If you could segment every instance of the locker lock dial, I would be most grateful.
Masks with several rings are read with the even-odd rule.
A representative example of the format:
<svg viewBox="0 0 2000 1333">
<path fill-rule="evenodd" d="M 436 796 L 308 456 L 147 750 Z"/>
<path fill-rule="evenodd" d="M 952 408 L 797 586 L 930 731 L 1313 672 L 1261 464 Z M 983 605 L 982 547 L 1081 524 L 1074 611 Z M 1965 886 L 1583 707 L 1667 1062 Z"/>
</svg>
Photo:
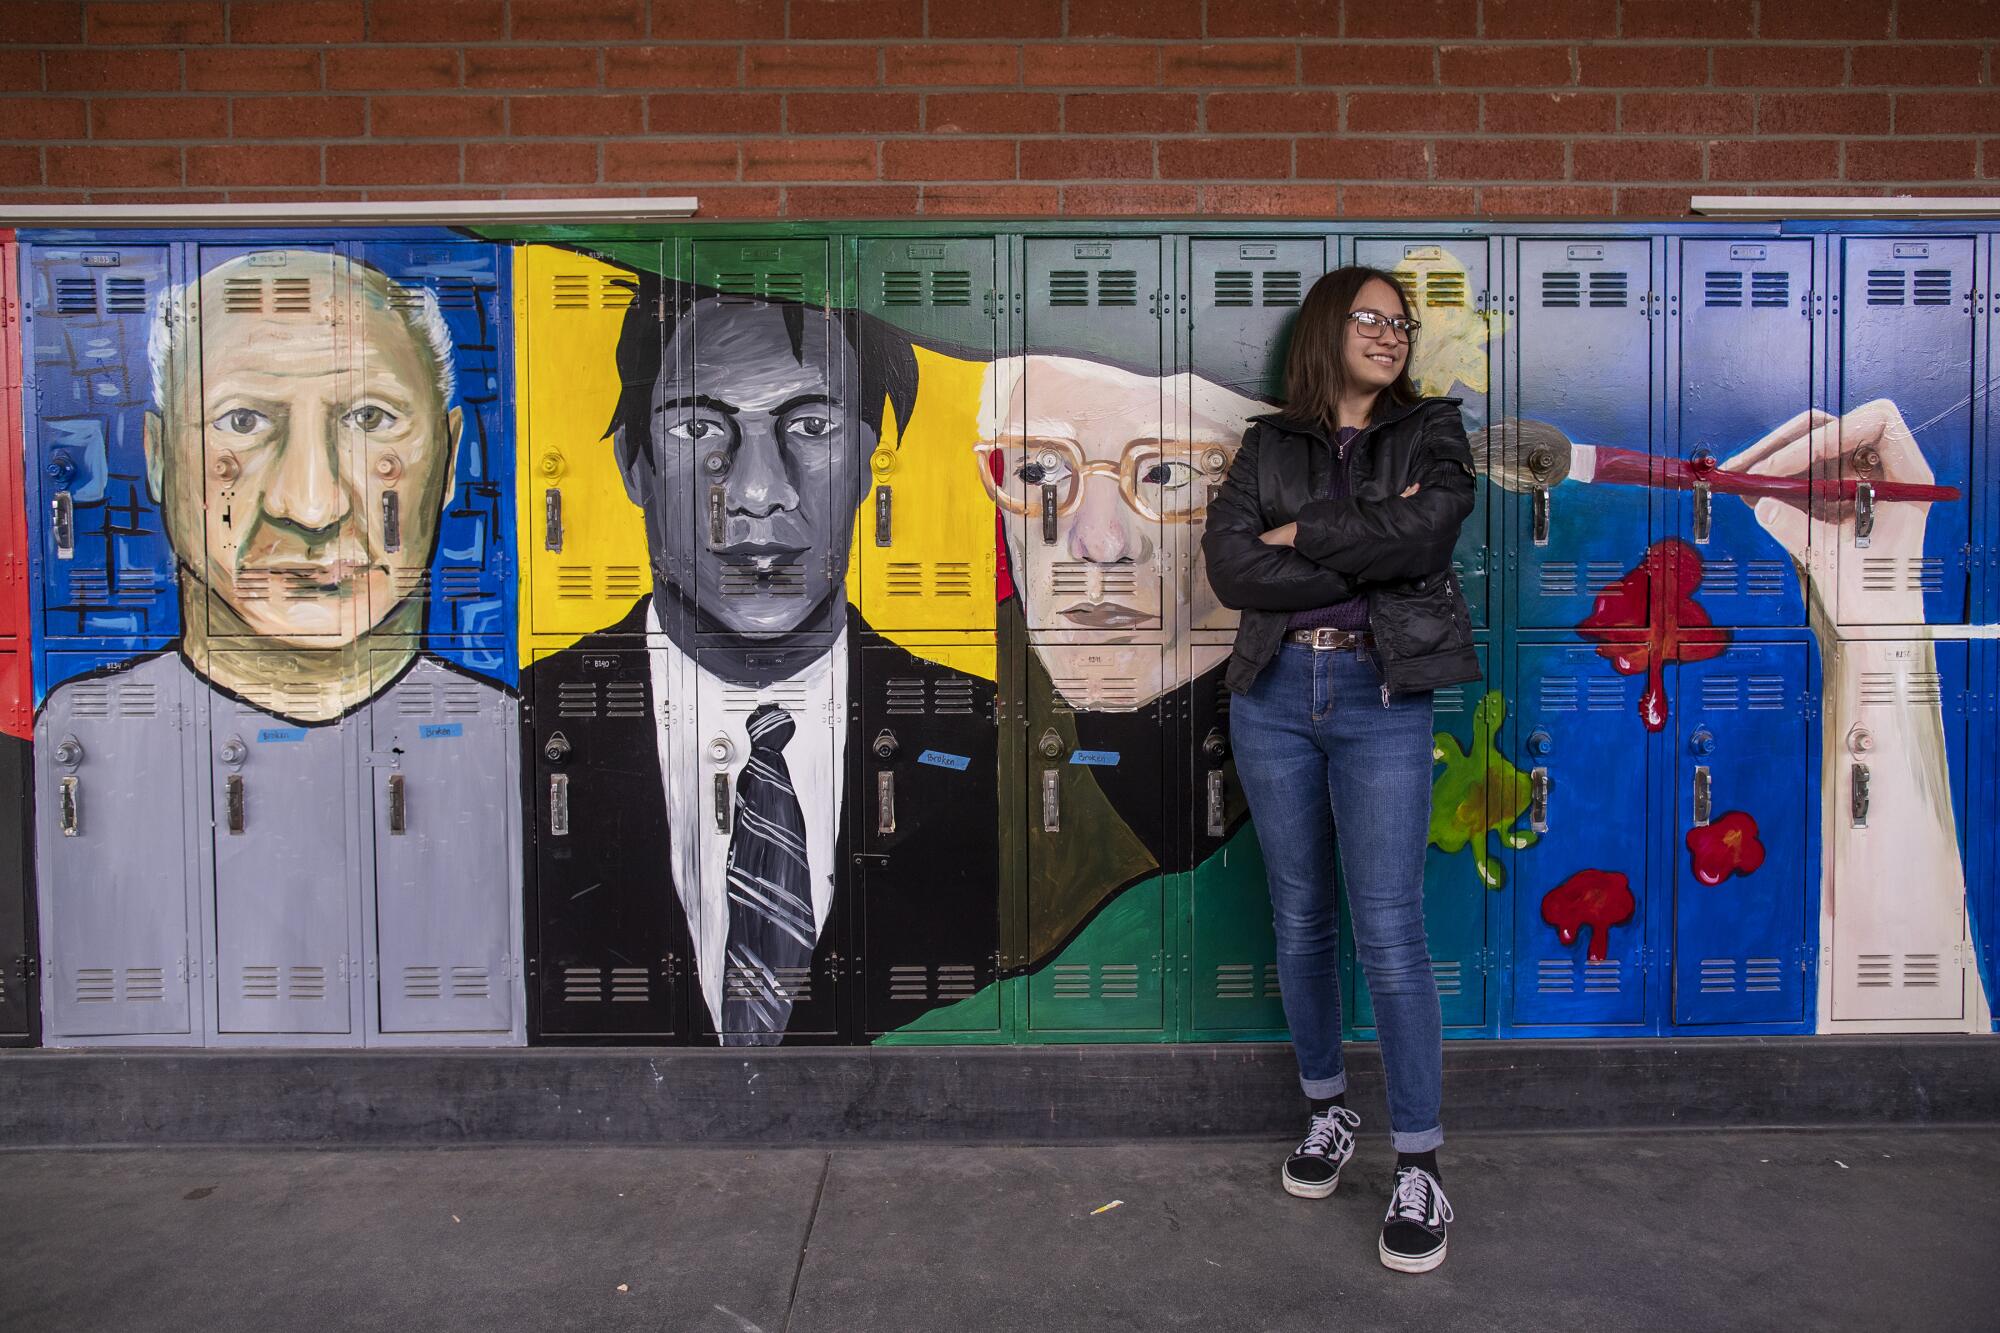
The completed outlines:
<svg viewBox="0 0 2000 1333">
<path fill-rule="evenodd" d="M 55 763 L 64 768 L 73 769 L 80 765 L 84 754 L 82 745 L 75 737 L 66 735 L 58 743 L 54 751 Z"/>
<path fill-rule="evenodd" d="M 545 745 L 543 751 L 545 758 L 551 763 L 562 763 L 571 751 L 571 746 L 564 735 L 559 732 L 552 735 Z"/>
<path fill-rule="evenodd" d="M 890 730 L 884 729 L 873 740 L 871 748 L 877 758 L 886 761 L 892 759 L 898 752 L 900 747 L 897 739 Z"/>
<path fill-rule="evenodd" d="M 1063 747 L 1061 737 L 1053 729 L 1049 729 L 1040 737 L 1039 748 L 1044 757 L 1053 758 L 1060 756 Z"/>
<path fill-rule="evenodd" d="M 1873 748 L 1873 733 L 1864 727 L 1855 727 L 1849 733 L 1848 742 L 1851 752 L 1857 755 L 1869 753 Z M 59 749 L 58 754 L 59 763 L 61 753 Z"/>
<path fill-rule="evenodd" d="M 1227 742 L 1220 730 L 1212 728 L 1205 737 L 1201 746 L 1203 755 L 1211 761 L 1221 761 L 1227 754 Z"/>
<path fill-rule="evenodd" d="M 718 451 L 709 453 L 703 460 L 703 466 L 709 474 L 719 476 L 727 471 L 729 466 L 729 459 L 725 453 Z"/>
<path fill-rule="evenodd" d="M 712 739 L 707 747 L 710 760 L 718 765 L 725 765 L 729 763 L 733 755 L 733 747 L 730 741 L 725 737 L 718 736 Z"/>
<path fill-rule="evenodd" d="M 1706 727 L 1695 729 L 1690 738 L 1690 746 L 1691 752 L 1697 755 L 1708 755 L 1713 752 L 1715 744 L 1714 735 Z"/>
<path fill-rule="evenodd" d="M 392 482 L 401 478 L 404 470 L 402 462 L 398 456 L 392 453 L 385 453 L 375 461 L 374 468 L 376 475 L 386 481 Z"/>
<path fill-rule="evenodd" d="M 78 473 L 77 465 L 74 459 L 67 451 L 56 450 L 46 468 L 47 476 L 60 486 L 67 487 L 73 483 Z"/>
<path fill-rule="evenodd" d="M 232 452 L 223 451 L 212 460 L 209 466 L 212 475 L 222 482 L 233 482 L 240 476 L 241 468 L 240 462 Z"/>
<path fill-rule="evenodd" d="M 1529 735 L 1526 744 L 1530 753 L 1539 756 L 1545 756 L 1550 753 L 1552 746 L 1552 737 L 1544 730 L 1538 729 Z"/>
<path fill-rule="evenodd" d="M 223 763 L 231 767 L 239 767 L 246 761 L 248 752 L 245 744 L 240 738 L 232 737 L 225 742 L 220 751 L 220 758 Z"/>
</svg>

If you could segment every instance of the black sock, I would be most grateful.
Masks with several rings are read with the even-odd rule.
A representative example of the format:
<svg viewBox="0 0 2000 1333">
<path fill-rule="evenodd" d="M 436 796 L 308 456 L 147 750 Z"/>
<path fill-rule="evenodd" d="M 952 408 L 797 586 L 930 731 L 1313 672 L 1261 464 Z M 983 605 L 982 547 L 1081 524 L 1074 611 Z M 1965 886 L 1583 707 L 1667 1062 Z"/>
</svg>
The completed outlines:
<svg viewBox="0 0 2000 1333">
<path fill-rule="evenodd" d="M 1313 1115 L 1323 1114 L 1327 1109 L 1337 1106 L 1343 1108 L 1347 1105 L 1344 1092 L 1330 1097 L 1322 1098 L 1308 1098 Z"/>
<path fill-rule="evenodd" d="M 1442 1178 L 1435 1149 L 1423 1152 L 1398 1152 L 1396 1166 L 1399 1171 L 1406 1167 L 1418 1167 L 1425 1170 L 1442 1184 Z"/>
</svg>

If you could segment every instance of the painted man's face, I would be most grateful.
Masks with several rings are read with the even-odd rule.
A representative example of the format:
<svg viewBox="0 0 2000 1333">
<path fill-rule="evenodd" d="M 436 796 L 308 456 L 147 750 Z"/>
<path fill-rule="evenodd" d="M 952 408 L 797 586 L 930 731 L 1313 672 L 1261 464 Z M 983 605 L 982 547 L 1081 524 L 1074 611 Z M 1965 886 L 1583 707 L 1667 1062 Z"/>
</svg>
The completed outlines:
<svg viewBox="0 0 2000 1333">
<path fill-rule="evenodd" d="M 1219 484 L 1238 446 L 1246 419 L 1267 406 L 1192 375 L 1154 377 L 1073 357 L 1034 355 L 995 363 L 995 418 L 980 465 L 1004 512 L 1011 569 L 1027 615 L 1031 639 L 1057 681 L 1128 680 L 1141 705 L 1218 662 L 1228 649 L 1191 644 L 1194 630 L 1228 627 L 1201 566 L 1198 542 L 1211 484 Z M 1049 486 L 1058 505 L 1053 543 L 1046 539 L 1042 513 Z M 1161 552 L 1162 543 L 1188 551 L 1177 569 Z M 1103 706 L 1103 699 L 1070 698 L 1075 707 Z"/>
<path fill-rule="evenodd" d="M 711 298 L 697 303 L 676 325 L 652 399 L 651 458 L 621 439 L 619 452 L 629 494 L 644 510 L 657 575 L 719 628 L 753 637 L 792 632 L 842 587 L 855 517 L 868 483 L 868 462 L 878 435 L 859 415 L 858 369 L 843 334 L 810 308 L 789 325 L 782 307 L 761 303 L 727 303 Z"/>
<path fill-rule="evenodd" d="M 239 618 L 248 632 L 280 642 L 323 645 L 365 634 L 423 585 L 444 504 L 449 501 L 461 415 L 446 406 L 430 352 L 403 316 L 388 306 L 386 280 L 325 253 L 289 252 L 282 264 L 232 262 L 206 274 L 199 287 L 199 356 L 184 355 L 165 411 L 147 415 L 146 439 L 150 485 L 166 509 L 169 534 L 181 564 Z M 272 275 L 305 283 L 283 302 L 249 299 L 238 284 Z M 384 496 L 395 494 L 393 533 Z"/>
</svg>

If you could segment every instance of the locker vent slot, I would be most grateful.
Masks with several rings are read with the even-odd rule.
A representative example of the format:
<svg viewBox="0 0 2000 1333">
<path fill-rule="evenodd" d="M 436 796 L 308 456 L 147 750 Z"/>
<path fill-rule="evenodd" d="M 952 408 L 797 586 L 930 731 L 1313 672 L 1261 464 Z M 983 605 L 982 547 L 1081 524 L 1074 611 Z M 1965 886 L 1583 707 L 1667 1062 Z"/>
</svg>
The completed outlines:
<svg viewBox="0 0 2000 1333">
<path fill-rule="evenodd" d="M 923 715 L 926 711 L 926 680 L 915 677 L 894 677 L 885 681 L 885 713 L 892 715 Z M 974 712 L 971 682 L 941 679 L 931 683 L 929 712 L 935 715 L 951 714 L 966 715 Z"/>
<path fill-rule="evenodd" d="M 1579 308 L 1581 304 L 1582 288 L 1582 274 L 1572 271 L 1547 271 L 1542 274 L 1541 303 L 1544 308 Z"/>
<path fill-rule="evenodd" d="M 119 968 L 77 968 L 73 996 L 78 1003 L 109 1003 L 121 1000 L 126 1003 L 159 1003 L 166 999 L 166 968 L 153 966 L 123 968 L 122 995 L 119 988 Z"/>
<path fill-rule="evenodd" d="M 1773 711 L 1783 709 L 1786 701 L 1785 680 L 1780 674 L 1757 674 L 1749 677 L 1747 683 L 1748 708 L 1752 711 Z"/>
<path fill-rule="evenodd" d="M 1743 303 L 1744 272 L 1737 270 L 1711 271 L 1705 273 L 1703 305 L 1707 307 L 1741 307 Z"/>
<path fill-rule="evenodd" d="M 1570 676 L 1545 676 L 1540 680 L 1539 705 L 1542 711 L 1555 712 L 1575 712 L 1580 708 L 1581 696 L 1578 679 Z"/>
<path fill-rule="evenodd" d="M 1249 963 L 1217 964 L 1214 981 L 1214 998 L 1218 1000 L 1258 1000 L 1278 998 L 1279 986 L 1276 963 L 1268 963 L 1259 968 L 1257 964 Z"/>
<path fill-rule="evenodd" d="M 1772 993 L 1782 989 L 1782 961 L 1775 958 L 1749 958 L 1744 960 L 1744 990 L 1749 993 Z"/>
<path fill-rule="evenodd" d="M 1093 270 L 1053 270 L 1050 274 L 1049 304 L 1053 307 L 1135 307 L 1138 302 L 1138 276 L 1135 270 L 1101 269 L 1095 271 L 1094 303 L 1092 286 Z"/>
<path fill-rule="evenodd" d="M 726 564 L 721 573 L 721 594 L 726 597 L 743 597 L 765 595 L 802 596 L 804 592 L 804 564 L 797 561 L 771 564 L 767 573 L 748 565 Z"/>
<path fill-rule="evenodd" d="M 1538 960 L 1538 992 L 1568 994 L 1612 994 L 1621 990 L 1620 961 L 1615 959 L 1602 962 L 1584 961 L 1580 966 L 1571 959 L 1545 959 Z"/>
<path fill-rule="evenodd" d="M 1090 304 L 1089 273 L 1084 270 L 1055 270 L 1050 273 L 1050 293 L 1049 302 L 1052 307 L 1086 307 Z"/>
<path fill-rule="evenodd" d="M 631 304 L 635 296 L 634 288 L 606 274 L 575 273 L 552 274 L 552 307 L 558 310 L 622 310 Z"/>
<path fill-rule="evenodd" d="M 1594 308 L 1625 308 L 1628 304 L 1628 275 L 1622 271 L 1593 271 L 1589 276 L 1589 305 Z"/>
<path fill-rule="evenodd" d="M 1441 998 L 1457 997 L 1463 993 L 1462 963 L 1455 960 L 1440 960 L 1434 959 L 1432 964 L 1438 992 Z"/>
<path fill-rule="evenodd" d="M 1212 303 L 1216 308 L 1245 308 L 1255 305 L 1255 275 L 1248 270 L 1217 271 L 1214 275 Z"/>
<path fill-rule="evenodd" d="M 763 703 L 773 703 L 797 716 L 805 712 L 807 708 L 806 686 L 795 682 L 776 682 L 764 689 L 729 687 L 724 691 L 724 707 L 726 712 L 747 714 Z"/>
<path fill-rule="evenodd" d="M 445 684 L 443 692 L 444 714 L 449 715 L 477 715 L 481 710 L 481 688 L 469 682 Z M 614 684 L 613 690 L 619 687 Z"/>
<path fill-rule="evenodd" d="M 582 1003 L 645 1003 L 650 997 L 650 977 L 646 968 L 603 968 L 566 966 L 563 971 L 563 998 L 565 1002 Z"/>
<path fill-rule="evenodd" d="M 405 568 L 394 571 L 393 580 L 394 590 L 399 599 L 427 601 L 429 596 L 430 571 L 426 568 Z"/>
<path fill-rule="evenodd" d="M 1586 688 L 1586 711 L 1620 711 L 1625 707 L 1626 690 L 1623 682 L 1615 678 L 1593 677 L 1588 682 Z"/>
<path fill-rule="evenodd" d="M 809 1003 L 812 998 L 812 973 L 809 967 L 771 968 L 776 993 L 791 999 L 795 1005 Z M 765 974 L 757 969 L 732 966 L 725 969 L 724 982 L 724 998 L 753 999 L 765 994 Z"/>
<path fill-rule="evenodd" d="M 403 995 L 406 999 L 419 1000 L 437 1000 L 443 997 L 443 968 L 433 965 L 407 965 L 404 969 Z"/>
<path fill-rule="evenodd" d="M 1914 272 L 1912 305 L 1948 305 L 1951 299 L 1952 273 L 1948 270 L 1934 269 L 1919 269 Z"/>
<path fill-rule="evenodd" d="M 1137 683 L 1132 677 L 1052 677 L 1051 709 L 1059 714 L 1080 711 L 1134 711 L 1139 705 L 1139 693 Z"/>
<path fill-rule="evenodd" d="M 116 970 L 111 968 L 77 968 L 74 997 L 78 1003 L 93 1003 L 114 1002 L 116 998 Z"/>
<path fill-rule="evenodd" d="M 1866 282 L 1866 304 L 1873 306 L 1902 306 L 1905 302 L 1905 273 L 1901 270 L 1868 270 Z"/>
<path fill-rule="evenodd" d="M 886 713 L 893 715 L 922 715 L 925 711 L 926 692 L 924 680 L 920 678 L 890 678 L 886 683 Z"/>
<path fill-rule="evenodd" d="M 613 680 L 605 685 L 605 716 L 609 718 L 643 718 L 648 716 L 645 682 L 636 680 Z"/>
<path fill-rule="evenodd" d="M 106 277 L 104 287 L 105 309 L 108 314 L 129 314 L 146 313 L 148 306 L 144 279 L 129 277 Z"/>
<path fill-rule="evenodd" d="M 1764 270 L 1751 272 L 1751 306 L 1758 308 L 1783 308 L 1789 306 L 1789 272 L 1784 270 Z"/>
<path fill-rule="evenodd" d="M 1052 563 L 1052 580 L 1054 592 L 1059 595 L 1088 595 L 1090 575 L 1093 569 L 1099 572 L 1102 584 L 1102 597 L 1133 593 L 1136 588 L 1136 573 L 1131 565 L 1100 566 L 1078 561 L 1057 561 Z"/>
<path fill-rule="evenodd" d="M 1057 999 L 1090 1000 L 1129 1000 L 1138 998 L 1139 967 L 1136 963 L 1106 963 L 1102 964 L 1053 964 L 1053 997 Z"/>
<path fill-rule="evenodd" d="M 439 571 L 443 596 L 450 601 L 464 601 L 480 597 L 484 591 L 481 585 L 482 569 L 470 566 L 444 566 Z"/>
<path fill-rule="evenodd" d="M 890 1000 L 899 1002 L 950 1001 L 970 999 L 976 991 L 975 970 L 972 965 L 937 965 L 934 977 L 931 969 L 923 965 L 892 965 L 889 970 Z"/>
<path fill-rule="evenodd" d="M 1258 272 L 1243 270 L 1221 270 L 1213 274 L 1212 305 L 1216 308 L 1290 307 L 1300 305 L 1303 293 L 1303 277 L 1299 272 L 1291 270 L 1269 270 Z"/>
<path fill-rule="evenodd" d="M 725 302 L 736 303 L 757 299 L 771 299 L 802 303 L 805 299 L 805 278 L 803 273 L 782 271 L 737 271 L 717 272 L 716 286 Z"/>
<path fill-rule="evenodd" d="M 1465 709 L 1465 692 L 1462 686 L 1453 685 L 1438 688 L 1433 695 L 1434 711 L 1438 713 L 1463 713 Z"/>
<path fill-rule="evenodd" d="M 1879 671 L 1862 673 L 1859 690 L 1860 703 L 1864 706 L 1903 706 L 1940 704 L 1943 698 L 1941 676 L 1935 672 L 1918 672 L 1907 675 Z"/>
<path fill-rule="evenodd" d="M 282 968 L 276 965 L 244 965 L 240 974 L 240 996 L 246 1000 L 323 1001 L 326 997 L 325 967 L 316 965 L 301 965 Z"/>
<path fill-rule="evenodd" d="M 1789 304 L 1789 272 L 1782 270 L 1722 270 L 1706 272 L 1704 284 L 1704 306 L 1739 308 L 1745 306 L 1745 279 L 1748 278 L 1748 305 L 1757 308 L 1782 308 Z"/>
<path fill-rule="evenodd" d="M 156 716 L 158 711 L 157 691 L 155 685 L 140 683 L 118 683 L 98 681 L 80 683 L 73 688 L 73 707 L 78 718 L 107 718 L 111 716 L 145 718 Z"/>
<path fill-rule="evenodd" d="M 84 681 L 72 687 L 72 706 L 76 717 L 83 718 L 103 718 L 110 716 L 110 691 L 108 685 L 96 682 Z"/>
<path fill-rule="evenodd" d="M 598 711 L 598 686 L 596 682 L 559 682 L 557 694 L 557 711 L 559 717 L 596 718 Z"/>
<path fill-rule="evenodd" d="M 310 279 L 299 277 L 275 277 L 269 280 L 268 292 L 265 278 L 247 277 L 228 277 L 224 281 L 223 300 L 225 311 L 232 313 L 278 313 L 291 314 L 312 312 Z"/>
<path fill-rule="evenodd" d="M 1863 556 L 1862 583 L 1865 592 L 1893 592 L 1899 590 L 1914 592 L 1938 592 L 1943 590 L 1944 570 L 1943 557 L 1910 557 L 1899 563 L 1895 557 Z"/>
<path fill-rule="evenodd" d="M 891 562 L 885 567 L 886 595 L 893 597 L 922 597 L 928 595 L 938 597 L 968 597 L 972 595 L 972 576 L 970 563 L 938 561 L 928 567 L 922 562 Z"/>
<path fill-rule="evenodd" d="M 647 968 L 620 967 L 610 969 L 609 981 L 610 985 L 609 998 L 612 1003 L 646 1002 L 650 996 L 650 978 Z"/>
<path fill-rule="evenodd" d="M 933 683 L 933 712 L 942 715 L 970 715 L 973 711 L 973 695 L 970 681 L 941 679 Z"/>
<path fill-rule="evenodd" d="M 1625 568 L 1619 561 L 1590 561 L 1585 564 L 1586 582 L 1586 590 L 1594 596 L 1607 591 L 1624 576 Z"/>
<path fill-rule="evenodd" d="M 238 713 L 247 713 L 259 710 L 291 717 L 301 717 L 320 709 L 327 687 L 299 681 L 257 682 L 244 686 L 244 701 L 235 708 Z"/>
<path fill-rule="evenodd" d="M 1570 597 L 1576 595 L 1578 588 L 1578 568 L 1574 561 L 1549 561 L 1543 563 L 1539 570 L 1539 591 L 1543 597 Z"/>
<path fill-rule="evenodd" d="M 1940 984 L 1940 966 L 1938 954 L 1905 954 L 1903 961 L 1902 983 L 1904 987 L 1937 988 Z"/>
<path fill-rule="evenodd" d="M 477 305 L 477 287 L 469 278 L 445 277 L 433 283 L 400 283 L 392 285 L 389 292 L 388 303 L 391 308 L 402 310 L 422 309 L 423 293 L 428 287 L 437 306 L 442 310 L 471 310 Z"/>
<path fill-rule="evenodd" d="M 1544 676 L 1540 688 L 1540 706 L 1545 711 L 1557 712 L 1596 711 L 1620 711 L 1625 705 L 1626 690 L 1621 680 L 1604 677 L 1592 677 L 1582 682 L 1575 676 Z"/>
<path fill-rule="evenodd" d="M 1894 983 L 1893 955 L 1885 954 L 1863 954 L 1858 956 L 1856 968 L 1856 983 L 1858 987 L 1873 988 L 1883 988 L 1892 987 Z"/>
<path fill-rule="evenodd" d="M 894 270 L 882 272 L 881 302 L 884 306 L 901 307 L 967 307 L 971 305 L 971 273 L 964 270 Z"/>
<path fill-rule="evenodd" d="M 490 975 L 488 969 L 482 966 L 453 966 L 451 970 L 451 994 L 453 999 L 470 1000 L 482 1000 L 490 997 Z"/>
<path fill-rule="evenodd" d="M 604 593 L 607 598 L 618 599 L 637 598 L 643 591 L 641 566 L 613 565 L 604 568 Z"/>
<path fill-rule="evenodd" d="M 98 311 L 98 293 L 95 279 L 88 277 L 60 277 L 55 280 L 55 312 L 59 315 L 96 315 Z"/>
<path fill-rule="evenodd" d="M 1423 274 L 1411 269 L 1397 269 L 1392 272 L 1411 304 L 1429 308 L 1465 307 L 1468 303 L 1468 277 L 1464 272 L 1439 270 Z"/>
<path fill-rule="evenodd" d="M 1265 307 L 1296 307 L 1301 303 L 1303 295 L 1303 278 L 1299 272 L 1286 270 L 1269 270 L 1262 273 L 1261 292 L 1261 304 Z"/>
</svg>

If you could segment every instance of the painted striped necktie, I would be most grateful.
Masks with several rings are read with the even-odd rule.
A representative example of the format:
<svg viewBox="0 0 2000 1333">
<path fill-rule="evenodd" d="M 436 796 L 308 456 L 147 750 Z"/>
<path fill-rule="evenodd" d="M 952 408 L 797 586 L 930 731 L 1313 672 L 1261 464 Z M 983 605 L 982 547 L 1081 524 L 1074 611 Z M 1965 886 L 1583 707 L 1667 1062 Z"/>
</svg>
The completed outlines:
<svg viewBox="0 0 2000 1333">
<path fill-rule="evenodd" d="M 727 866 L 728 929 L 722 1023 L 724 1045 L 773 1045 L 783 1036 L 798 990 L 807 982 L 816 936 L 803 814 L 782 751 L 796 731 L 792 715 L 774 703 L 759 706 L 747 720 L 750 753 L 738 777 Z"/>
</svg>

